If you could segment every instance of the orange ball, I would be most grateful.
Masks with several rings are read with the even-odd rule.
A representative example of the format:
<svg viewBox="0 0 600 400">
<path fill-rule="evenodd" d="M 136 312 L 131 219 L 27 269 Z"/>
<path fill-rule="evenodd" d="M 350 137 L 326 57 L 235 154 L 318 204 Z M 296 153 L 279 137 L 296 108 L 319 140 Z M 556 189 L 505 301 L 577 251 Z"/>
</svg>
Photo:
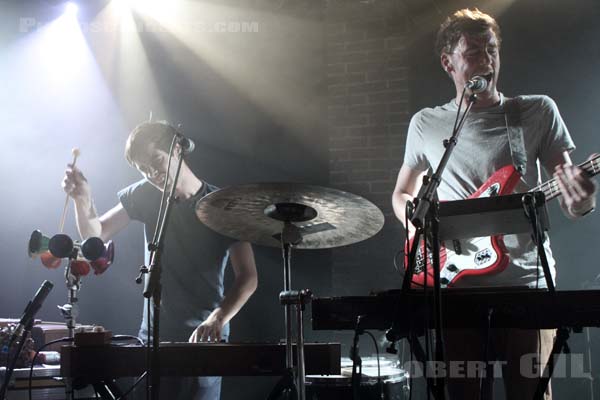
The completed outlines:
<svg viewBox="0 0 600 400">
<path fill-rule="evenodd" d="M 40 257 L 42 264 L 47 268 L 52 269 L 56 269 L 61 266 L 62 259 L 54 257 L 50 252 L 51 251 L 46 251 L 40 255 Z"/>
</svg>

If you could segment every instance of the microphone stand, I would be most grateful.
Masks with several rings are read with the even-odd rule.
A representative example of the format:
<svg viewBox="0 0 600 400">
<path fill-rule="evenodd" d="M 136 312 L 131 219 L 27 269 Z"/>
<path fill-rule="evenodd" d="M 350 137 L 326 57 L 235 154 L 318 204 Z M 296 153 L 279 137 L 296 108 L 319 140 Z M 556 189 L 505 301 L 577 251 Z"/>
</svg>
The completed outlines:
<svg viewBox="0 0 600 400">
<path fill-rule="evenodd" d="M 16 350 L 13 356 L 10 360 L 10 364 L 6 367 L 3 383 L 0 389 L 0 400 L 5 400 L 6 393 L 13 373 L 20 354 L 24 346 L 24 344 L 32 328 L 34 323 L 34 319 L 31 319 L 24 328 L 21 335 L 17 337 L 18 343 Z M 10 356 L 10 349 L 14 342 L 10 342 L 7 352 Z"/>
<path fill-rule="evenodd" d="M 352 400 L 360 400 L 360 386 L 362 378 L 362 360 L 359 354 L 359 341 L 360 335 L 364 333 L 364 332 L 360 325 L 363 317 L 362 315 L 358 315 L 356 323 L 355 330 L 352 347 L 350 351 L 350 357 L 353 361 L 352 370 L 351 380 L 352 394 Z"/>
<path fill-rule="evenodd" d="M 33 327 L 35 316 L 41 307 L 54 285 L 50 282 L 46 280 L 36 293 L 33 299 L 29 301 L 26 307 L 18 325 L 9 337 L 9 341 L 6 349 L 7 357 L 7 362 L 10 361 L 7 366 L 3 379 L 3 383 L 0 387 L 0 400 L 4 400 L 7 392 L 11 377 L 23 348 L 26 341 Z M 12 358 L 10 359 L 11 349 L 17 339 L 17 348 Z"/>
<path fill-rule="evenodd" d="M 441 266 L 439 256 L 440 249 L 439 236 L 439 219 L 438 214 L 439 202 L 436 197 L 437 190 L 441 182 L 441 177 L 446 167 L 466 119 L 477 99 L 476 94 L 471 94 L 468 98 L 467 108 L 459 122 L 454 128 L 451 137 L 443 142 L 445 151 L 434 174 L 430 177 L 424 177 L 423 184 L 414 202 L 416 206 L 410 219 L 416 230 L 409 258 L 409 264 L 403 282 L 401 295 L 407 295 L 410 289 L 416 261 L 416 256 L 422 235 L 424 242 L 431 241 L 432 262 L 434 287 L 433 292 L 433 305 L 434 327 L 436 342 L 434 361 L 445 362 L 442 332 L 442 312 L 440 274 Z M 434 377 L 432 392 L 436 399 L 443 399 L 445 395 L 445 385 L 443 377 Z M 411 339 L 411 346 L 421 346 L 417 341 Z M 427 276 L 427 260 L 425 260 L 425 273 Z M 458 111 L 459 115 L 462 104 L 462 96 Z M 393 320 L 396 321 L 400 316 L 396 315 Z M 392 329 L 392 335 L 395 328 L 393 324 Z M 430 232 L 430 237 L 425 232 Z"/>
<path fill-rule="evenodd" d="M 544 245 L 546 239 L 543 228 L 541 224 L 537 209 L 538 205 L 538 201 L 533 193 L 529 193 L 524 195 L 522 200 L 526 214 L 530 221 L 532 229 L 532 238 L 538 250 L 538 256 L 541 262 L 547 285 L 552 301 L 557 301 L 555 296 L 556 291 L 553 279 L 551 273 Z M 562 326 L 558 327 L 555 341 L 543 372 L 540 377 L 533 398 L 535 400 L 542 400 L 554 371 L 555 367 L 555 361 L 561 352 L 570 353 L 569 347 L 567 342 L 570 335 L 571 328 Z M 540 358 L 539 363 L 543 362 Z M 544 203 L 543 197 L 541 203 Z"/>
<path fill-rule="evenodd" d="M 74 338 L 75 331 L 79 314 L 78 297 L 78 293 L 81 287 L 81 282 L 80 277 L 72 273 L 72 262 L 76 260 L 77 256 L 77 251 L 75 248 L 69 258 L 68 263 L 65 269 L 65 281 L 68 291 L 67 303 L 62 306 L 58 306 L 58 307 L 66 323 L 70 338 Z"/>
<path fill-rule="evenodd" d="M 538 206 L 535 194 L 531 193 L 528 193 L 523 196 L 522 200 L 526 214 L 531 224 L 532 230 L 532 239 L 537 248 L 543 271 L 549 292 L 553 295 L 555 292 L 555 287 L 544 246 L 546 240 L 543 228 L 540 223 L 540 219 L 538 213 Z M 543 205 L 544 199 L 542 198 L 541 202 Z"/>
<path fill-rule="evenodd" d="M 148 301 L 152 301 L 153 310 L 152 321 L 152 351 L 149 375 L 150 375 L 150 391 L 152 400 L 159 400 L 160 390 L 160 358 L 159 354 L 160 332 L 160 307 L 162 286 L 161 285 L 161 259 L 166 229 L 172 205 L 176 199 L 174 195 L 183 161 L 183 151 L 180 151 L 177 168 L 167 200 L 165 210 L 161 217 L 160 211 L 158 218 L 158 232 L 156 236 L 156 240 L 148 245 L 150 253 L 150 261 L 149 266 L 145 271 L 142 267 L 142 273 L 148 273 L 148 278 L 145 282 L 144 296 Z M 168 172 L 165 179 L 165 186 L 168 181 Z"/>
</svg>

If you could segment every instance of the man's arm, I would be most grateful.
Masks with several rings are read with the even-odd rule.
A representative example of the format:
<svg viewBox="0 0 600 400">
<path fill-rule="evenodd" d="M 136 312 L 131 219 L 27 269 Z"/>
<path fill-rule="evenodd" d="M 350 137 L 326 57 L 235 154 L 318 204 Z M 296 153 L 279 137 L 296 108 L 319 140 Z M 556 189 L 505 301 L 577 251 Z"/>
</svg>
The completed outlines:
<svg viewBox="0 0 600 400">
<path fill-rule="evenodd" d="M 112 208 L 101 216 L 99 218 L 101 228 L 101 232 L 99 236 L 105 242 L 111 238 L 128 225 L 131 220 L 129 216 L 121 203 L 119 203 Z"/>
<path fill-rule="evenodd" d="M 572 219 L 580 217 L 595 209 L 596 201 L 597 185 L 582 169 L 572 164 L 568 151 L 565 151 L 554 159 L 550 160 L 547 170 L 553 171 L 562 195 L 560 199 L 561 208 L 566 216 Z"/>
<path fill-rule="evenodd" d="M 105 241 L 111 238 L 129 223 L 130 219 L 126 211 L 120 203 L 104 214 L 99 217 L 94 204 L 91 192 L 91 188 L 85 177 L 79 169 L 70 164 L 65 172 L 65 176 L 62 183 L 63 190 L 74 200 L 75 208 L 75 217 L 78 230 L 82 239 L 93 237 L 99 237 Z"/>
<path fill-rule="evenodd" d="M 215 309 L 204 322 L 195 329 L 189 339 L 190 342 L 209 341 L 217 341 L 221 340 L 221 333 L 223 326 L 229 322 L 240 310 L 257 288 L 257 274 L 254 256 L 251 245 L 247 242 L 238 242 L 229 247 L 230 258 L 234 273 L 234 281 L 232 286 L 227 292 L 220 306 Z"/>
<path fill-rule="evenodd" d="M 392 203 L 394 212 L 396 216 L 401 222 L 403 225 L 405 222 L 405 213 L 407 201 L 412 201 L 420 189 L 425 172 L 416 170 L 404 165 L 403 165 L 399 171 L 395 188 L 392 197 Z M 414 228 L 410 221 L 408 223 L 408 227 L 410 234 L 414 233 Z"/>
</svg>

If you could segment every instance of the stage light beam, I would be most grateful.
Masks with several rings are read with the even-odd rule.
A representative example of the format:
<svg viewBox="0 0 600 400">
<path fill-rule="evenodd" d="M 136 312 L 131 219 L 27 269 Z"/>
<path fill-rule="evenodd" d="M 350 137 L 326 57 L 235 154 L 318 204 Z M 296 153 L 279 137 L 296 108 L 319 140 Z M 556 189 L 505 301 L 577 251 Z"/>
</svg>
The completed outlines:
<svg viewBox="0 0 600 400">
<path fill-rule="evenodd" d="M 128 0 L 131 7 L 134 11 L 146 16 L 150 16 L 157 19 L 162 18 L 168 17 L 172 17 L 175 12 L 179 7 L 181 3 L 176 0 Z"/>
<path fill-rule="evenodd" d="M 76 3 L 72 2 L 68 2 L 65 6 L 65 14 L 68 15 L 75 16 L 78 12 L 78 6 Z"/>
</svg>

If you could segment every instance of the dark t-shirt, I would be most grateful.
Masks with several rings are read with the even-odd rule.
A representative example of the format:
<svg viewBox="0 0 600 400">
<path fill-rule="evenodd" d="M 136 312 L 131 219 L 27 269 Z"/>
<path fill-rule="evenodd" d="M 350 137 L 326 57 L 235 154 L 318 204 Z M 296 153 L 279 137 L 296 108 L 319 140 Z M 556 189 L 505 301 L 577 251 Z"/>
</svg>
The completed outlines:
<svg viewBox="0 0 600 400">
<path fill-rule="evenodd" d="M 228 259 L 228 248 L 234 241 L 211 230 L 198 220 L 195 213 L 195 205 L 200 199 L 219 188 L 204 182 L 200 191 L 190 198 L 176 201 L 172 207 L 165 235 L 164 250 L 162 256 L 162 272 L 161 276 L 162 292 L 160 328 L 161 340 L 186 341 L 193 330 L 201 322 L 219 305 L 223 297 L 223 284 L 224 272 Z M 144 179 L 125 188 L 117 194 L 130 219 L 141 221 L 144 225 L 146 242 L 153 238 L 161 196 L 161 192 Z M 140 334 L 143 338 L 147 333 L 147 307 L 144 303 L 144 314 Z M 222 334 L 228 336 L 228 326 Z"/>
</svg>

